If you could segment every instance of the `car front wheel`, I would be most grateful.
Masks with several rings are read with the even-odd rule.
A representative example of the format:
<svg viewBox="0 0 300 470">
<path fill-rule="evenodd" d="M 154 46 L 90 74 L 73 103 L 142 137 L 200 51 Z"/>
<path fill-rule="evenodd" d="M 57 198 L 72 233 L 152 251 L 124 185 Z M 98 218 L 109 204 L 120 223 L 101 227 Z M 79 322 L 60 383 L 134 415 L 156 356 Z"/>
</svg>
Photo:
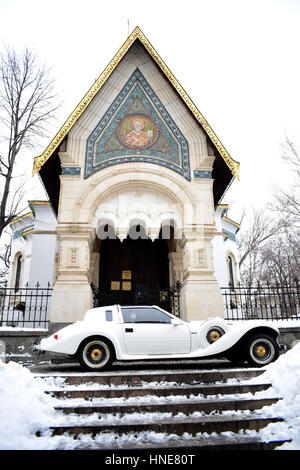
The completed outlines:
<svg viewBox="0 0 300 470">
<path fill-rule="evenodd" d="M 105 339 L 90 338 L 83 342 L 79 349 L 78 354 L 78 359 L 81 365 L 84 369 L 91 370 L 103 370 L 109 368 L 114 358 L 113 350 L 109 343 Z"/>
<path fill-rule="evenodd" d="M 249 340 L 246 346 L 246 355 L 247 361 L 250 365 L 254 365 L 260 367 L 264 366 L 274 361 L 278 358 L 279 354 L 279 347 L 276 341 L 273 337 L 266 335 L 262 335 L 258 334 Z"/>
</svg>

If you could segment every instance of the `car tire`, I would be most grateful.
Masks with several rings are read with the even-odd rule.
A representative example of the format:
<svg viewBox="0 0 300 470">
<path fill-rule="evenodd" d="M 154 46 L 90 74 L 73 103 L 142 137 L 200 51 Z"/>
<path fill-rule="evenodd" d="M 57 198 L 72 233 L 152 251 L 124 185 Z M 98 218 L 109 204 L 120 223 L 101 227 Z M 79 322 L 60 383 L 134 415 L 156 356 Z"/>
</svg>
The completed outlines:
<svg viewBox="0 0 300 470">
<path fill-rule="evenodd" d="M 274 361 L 278 358 L 279 354 L 279 347 L 276 341 L 273 337 L 266 334 L 258 334 L 253 336 L 247 341 L 245 353 L 247 362 L 251 365 L 258 367 L 262 367 Z"/>
<path fill-rule="evenodd" d="M 108 341 L 102 338 L 97 338 L 88 338 L 80 345 L 77 356 L 80 364 L 85 370 L 89 370 L 98 371 L 108 369 L 111 365 L 114 359 L 114 351 L 112 347 Z"/>
</svg>

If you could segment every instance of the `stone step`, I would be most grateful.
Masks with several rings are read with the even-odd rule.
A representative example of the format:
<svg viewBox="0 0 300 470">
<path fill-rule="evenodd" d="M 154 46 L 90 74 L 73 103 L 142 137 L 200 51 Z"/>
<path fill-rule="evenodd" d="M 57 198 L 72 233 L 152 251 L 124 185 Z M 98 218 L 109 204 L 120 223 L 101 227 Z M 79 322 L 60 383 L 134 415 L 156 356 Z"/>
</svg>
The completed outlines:
<svg viewBox="0 0 300 470">
<path fill-rule="evenodd" d="M 180 460 L 185 464 L 200 463 L 199 459 L 203 458 L 198 454 L 193 454 L 193 452 L 202 451 L 218 451 L 251 450 L 273 450 L 281 446 L 291 440 L 281 440 L 266 442 L 262 442 L 259 438 L 236 435 L 229 437 L 224 436 L 216 437 L 204 437 L 200 439 L 183 439 L 179 438 L 175 440 L 171 439 L 163 442 L 144 442 L 135 446 L 131 443 L 127 445 L 123 444 L 121 448 L 120 445 L 108 447 L 94 442 L 92 444 L 80 443 L 76 446 L 76 450 L 100 450 L 110 452 L 108 455 L 111 459 L 118 457 L 122 458 L 124 455 L 129 456 L 139 456 L 139 462 L 153 465 L 158 464 L 174 464 L 175 455 L 193 456 Z M 57 448 L 57 450 L 63 450 L 63 446 Z M 113 458 L 113 451 L 117 452 Z M 176 459 L 178 465 L 179 456 Z"/>
<path fill-rule="evenodd" d="M 214 411 L 233 411 L 246 410 L 253 411 L 261 408 L 265 406 L 269 406 L 277 402 L 277 398 L 265 398 L 261 399 L 244 399 L 234 400 L 230 399 L 189 401 L 174 401 L 159 403 L 153 403 L 147 404 L 138 402 L 129 405 L 125 403 L 101 405 L 97 404 L 75 405 L 77 406 L 68 405 L 55 407 L 56 410 L 61 411 L 65 414 L 69 414 L 72 413 L 84 415 L 95 413 L 127 414 L 132 413 L 159 412 L 163 413 L 170 412 L 174 415 L 178 414 L 179 411 L 185 414 L 190 414 L 196 412 L 210 413 Z"/>
<path fill-rule="evenodd" d="M 99 372 L 83 372 L 76 365 L 69 370 L 60 367 L 44 374 L 42 368 L 34 371 L 34 375 L 50 382 L 48 393 L 62 401 L 56 405 L 56 410 L 60 412 L 59 423 L 48 428 L 55 435 L 68 434 L 76 439 L 75 449 L 84 450 L 98 449 L 105 450 L 101 442 L 103 432 L 103 443 L 107 442 L 105 438 L 105 433 L 112 433 L 116 439 L 109 449 L 120 451 L 120 441 L 122 449 L 133 452 L 141 449 L 141 444 L 138 439 L 139 433 L 151 432 L 169 435 L 168 439 L 160 441 L 147 441 L 142 443 L 143 452 L 170 449 L 175 451 L 212 450 L 272 450 L 287 441 L 262 442 L 259 436 L 254 433 L 270 424 L 282 421 L 282 418 L 268 417 L 259 409 L 273 404 L 277 401 L 277 397 L 251 396 L 244 396 L 269 389 L 272 385 L 268 383 L 249 384 L 248 379 L 261 376 L 263 369 L 246 367 L 233 367 L 223 362 L 219 368 L 217 363 L 201 365 L 185 362 L 175 367 L 171 360 L 169 364 L 159 364 L 155 362 L 147 367 L 145 363 L 136 368 L 116 366 L 114 370 Z M 136 446 L 132 440 L 124 445 L 124 437 L 129 434 L 137 437 Z M 80 434 L 89 435 L 83 443 L 79 438 Z M 185 439 L 184 433 L 190 435 L 190 439 Z M 125 398 L 134 398 L 130 402 L 126 402 Z M 81 399 L 79 404 L 71 399 Z M 170 439 L 173 434 L 178 437 Z M 97 440 L 92 439 L 99 434 Z M 114 398 L 122 400 L 109 400 Z"/>
<path fill-rule="evenodd" d="M 35 364 L 35 357 L 33 356 L 28 355 L 30 354 L 25 355 L 9 354 L 11 355 L 6 355 L 5 358 L 6 363 L 10 362 L 10 361 L 19 363 L 20 364 L 26 366 L 30 366 Z"/>
<path fill-rule="evenodd" d="M 180 436 L 186 433 L 193 435 L 200 433 L 216 433 L 229 432 L 237 433 L 242 430 L 258 430 L 267 426 L 268 424 L 282 421 L 282 418 L 273 418 L 251 415 L 244 415 L 223 416 L 207 416 L 196 418 L 185 416 L 184 418 L 162 419 L 158 422 L 128 422 L 109 424 L 105 422 L 101 423 L 96 421 L 83 425 L 66 425 L 50 426 L 49 428 L 53 435 L 61 435 L 65 433 L 74 436 L 78 436 L 81 434 L 88 434 L 94 437 L 98 434 L 110 432 L 121 435 L 132 433 L 139 433 L 147 431 L 151 431 L 159 433 L 175 434 Z"/>
<path fill-rule="evenodd" d="M 141 397 L 151 395 L 163 397 L 170 396 L 182 396 L 201 395 L 206 396 L 213 395 L 221 395 L 251 393 L 255 393 L 259 391 L 267 390 L 272 385 L 267 383 L 263 384 L 237 384 L 212 384 L 208 385 L 204 384 L 183 386 L 176 385 L 148 387 L 138 387 L 96 388 L 79 388 L 56 390 L 48 390 L 48 393 L 57 398 L 83 398 L 87 400 L 90 400 L 94 398 L 117 398 L 122 397 L 126 398 L 135 397 Z"/>
<path fill-rule="evenodd" d="M 117 373 L 108 372 L 90 373 L 69 373 L 51 374 L 33 374 L 37 377 L 44 379 L 48 377 L 64 379 L 66 385 L 77 385 L 91 382 L 104 385 L 126 385 L 133 386 L 141 383 L 160 382 L 174 382 L 183 384 L 194 384 L 207 383 L 224 382 L 231 378 L 244 379 L 248 379 L 259 376 L 264 372 L 260 369 L 231 369 L 227 370 L 207 370 L 179 371 L 175 370 L 163 371 L 150 371 L 130 372 L 124 374 L 123 372 Z"/>
<path fill-rule="evenodd" d="M 251 367 L 246 361 L 233 363 L 224 358 L 218 358 L 217 361 L 214 359 L 167 359 L 153 360 L 149 359 L 145 360 L 129 361 L 117 361 L 113 362 L 109 369 L 111 372 L 122 371 L 135 370 L 135 371 L 151 369 L 161 369 L 165 370 L 172 369 L 195 369 L 204 368 L 211 369 L 212 365 L 217 367 L 219 369 L 230 369 L 234 367 L 244 368 L 246 369 Z M 82 370 L 77 359 L 59 356 L 61 357 L 56 357 L 50 359 L 51 367 L 62 368 L 67 367 L 70 371 L 70 368 Z"/>
</svg>

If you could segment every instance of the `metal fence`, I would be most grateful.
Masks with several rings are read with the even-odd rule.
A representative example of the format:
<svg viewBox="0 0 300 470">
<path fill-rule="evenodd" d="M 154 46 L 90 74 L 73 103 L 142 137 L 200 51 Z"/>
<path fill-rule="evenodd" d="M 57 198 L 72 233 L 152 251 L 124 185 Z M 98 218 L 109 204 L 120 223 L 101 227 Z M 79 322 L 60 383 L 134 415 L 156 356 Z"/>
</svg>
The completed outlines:
<svg viewBox="0 0 300 470">
<path fill-rule="evenodd" d="M 224 308 L 224 319 L 229 320 L 249 320 L 253 319 L 276 320 L 300 320 L 300 285 L 297 278 L 293 283 L 288 283 L 284 285 L 266 285 L 225 287 L 221 288 Z M 35 287 L 26 286 L 18 289 L 12 288 L 0 288 L 0 327 L 11 326 L 25 328 L 48 328 L 51 297 L 53 290 L 49 283 L 47 287 L 41 287 L 38 283 Z M 156 290 L 152 292 L 146 289 L 137 289 L 136 304 L 156 304 L 180 317 L 180 292 L 181 286 L 178 281 L 174 286 L 164 290 Z M 94 301 L 94 307 L 102 305 L 110 305 L 114 303 L 118 303 L 116 299 L 109 298 L 97 288 L 92 285 Z"/>
<path fill-rule="evenodd" d="M 136 285 L 130 301 L 130 305 L 156 305 L 170 312 L 179 317 L 180 317 L 180 295 L 181 285 L 178 280 L 174 285 L 167 288 L 162 289 L 158 287 L 156 288 L 150 288 L 144 285 Z M 93 306 L 98 307 L 108 305 L 119 304 L 123 305 L 119 291 L 112 291 L 108 292 L 98 289 L 95 285 L 91 284 L 93 295 Z"/>
<path fill-rule="evenodd" d="M 291 283 L 287 283 L 283 285 L 275 284 L 271 284 L 252 286 L 242 286 L 221 288 L 223 298 L 224 310 L 224 317 L 228 320 L 249 320 L 253 319 L 276 320 L 295 320 L 300 319 L 300 286 L 297 278 Z"/>
<path fill-rule="evenodd" d="M 16 289 L 7 287 L 0 289 L 0 326 L 5 327 L 12 326 L 22 328 L 48 328 L 49 320 L 49 315 L 50 301 L 52 293 L 52 288 L 49 283 L 46 288 L 40 286 L 38 282 L 37 285 L 31 288 L 27 283 L 24 287 Z"/>
</svg>

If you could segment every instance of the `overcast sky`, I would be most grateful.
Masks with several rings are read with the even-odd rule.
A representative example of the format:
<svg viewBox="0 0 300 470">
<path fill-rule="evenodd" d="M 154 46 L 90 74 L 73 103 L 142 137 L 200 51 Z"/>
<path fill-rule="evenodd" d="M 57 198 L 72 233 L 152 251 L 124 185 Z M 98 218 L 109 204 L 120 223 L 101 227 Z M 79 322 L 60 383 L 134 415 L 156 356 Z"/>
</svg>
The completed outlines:
<svg viewBox="0 0 300 470">
<path fill-rule="evenodd" d="M 95 80 L 105 68 L 127 37 L 129 19 L 129 34 L 138 25 L 206 119 L 232 157 L 241 163 L 240 183 L 235 182 L 223 202 L 234 201 L 237 207 L 261 204 L 270 199 L 273 185 L 283 182 L 287 176 L 280 160 L 281 147 L 286 135 L 299 142 L 300 104 L 300 63 L 299 56 L 300 34 L 300 0 L 154 0 L 150 2 L 111 0 L 0 0 L 0 43 L 11 45 L 20 50 L 25 46 L 33 47 L 38 53 L 41 60 L 51 67 L 64 103 L 57 118 L 57 124 L 45 145 L 36 154 L 40 154 Z"/>
</svg>

